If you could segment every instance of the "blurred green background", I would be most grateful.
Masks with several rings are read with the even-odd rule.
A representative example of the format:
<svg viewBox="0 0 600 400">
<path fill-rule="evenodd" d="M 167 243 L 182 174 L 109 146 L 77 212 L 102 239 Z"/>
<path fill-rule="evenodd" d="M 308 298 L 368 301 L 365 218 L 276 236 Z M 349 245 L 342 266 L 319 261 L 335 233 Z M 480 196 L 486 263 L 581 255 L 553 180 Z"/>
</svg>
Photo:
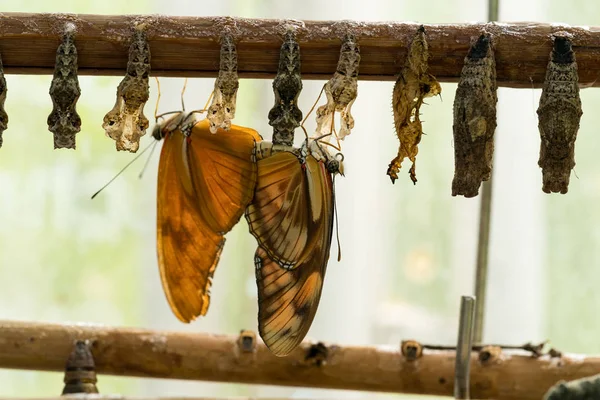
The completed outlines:
<svg viewBox="0 0 600 400">
<path fill-rule="evenodd" d="M 0 156 L 0 318 L 52 322 L 92 322 L 104 324 L 238 334 L 240 329 L 256 329 L 256 294 L 252 258 L 256 244 L 243 220 L 227 237 L 227 245 L 215 276 L 209 316 L 190 325 L 181 325 L 170 312 L 160 286 L 155 251 L 156 151 L 142 180 L 136 178 L 144 163 L 141 159 L 92 202 L 89 197 L 134 156 L 116 152 L 113 141 L 105 137 L 101 125 L 104 114 L 113 107 L 119 77 L 80 77 L 82 94 L 77 107 L 84 123 L 77 139 L 77 151 L 52 150 L 52 134 L 47 131 L 46 118 L 52 108 L 48 92 L 51 76 L 9 76 L 6 108 L 10 119 Z M 453 171 L 452 108 L 455 84 L 443 84 L 443 100 L 433 99 L 422 110 L 426 135 L 421 142 L 416 187 L 408 180 L 406 163 L 395 186 L 384 173 L 397 148 L 390 105 L 393 82 L 361 82 L 354 110 L 357 125 L 345 143 L 346 177 L 336 180 L 343 262 L 330 261 L 322 303 L 308 337 L 344 344 L 397 344 L 403 339 L 413 338 L 426 342 L 455 343 L 460 295 L 473 293 L 479 199 L 452 198 L 450 192 Z M 593 283 L 599 280 L 600 238 L 600 142 L 595 132 L 599 122 L 600 91 L 592 88 L 581 91 L 584 113 L 576 146 L 576 165 L 567 196 L 542 194 L 541 172 L 537 166 L 539 147 L 536 112 L 540 91 L 500 89 L 495 163 L 489 283 L 484 341 L 513 344 L 550 339 L 552 346 L 567 352 L 598 353 L 600 346 L 595 336 L 600 330 L 597 314 L 600 296 Z M 487 18 L 486 2 L 473 0 L 433 0 L 426 2 L 399 0 L 371 2 L 367 8 L 361 0 L 302 1 L 246 0 L 201 1 L 169 0 L 143 0 L 88 2 L 69 0 L 0 1 L 3 12 L 59 12 L 119 14 L 224 15 L 265 18 L 387 20 L 439 23 L 481 21 Z M 373 398 L 394 397 L 351 392 L 125 378 L 99 376 L 100 392 L 133 395 L 257 396 Z M 555 0 L 500 0 L 501 21 L 563 22 L 574 25 L 600 26 L 600 3 L 593 0 L 562 2 Z M 253 127 L 268 139 L 271 131 L 266 116 L 272 102 L 271 81 L 242 80 L 235 123 Z M 0 396 L 53 396 L 62 392 L 62 374 L 0 370 Z M 178 109 L 182 79 L 161 79 L 161 111 Z M 186 94 L 186 105 L 203 105 L 212 88 L 212 79 L 191 79 Z M 306 81 L 300 100 L 302 110 L 309 110 L 324 82 Z M 156 85 L 151 81 L 151 97 L 145 112 L 151 117 L 156 99 Z M 148 133 L 141 145 L 151 143 Z"/>
</svg>

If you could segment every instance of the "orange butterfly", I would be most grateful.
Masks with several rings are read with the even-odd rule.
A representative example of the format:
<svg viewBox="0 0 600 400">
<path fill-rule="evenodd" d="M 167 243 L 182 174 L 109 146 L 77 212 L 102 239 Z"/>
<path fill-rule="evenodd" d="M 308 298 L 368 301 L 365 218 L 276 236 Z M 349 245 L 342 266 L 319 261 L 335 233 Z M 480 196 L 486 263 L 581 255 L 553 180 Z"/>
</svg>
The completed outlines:
<svg viewBox="0 0 600 400">
<path fill-rule="evenodd" d="M 320 146 L 318 140 L 306 141 L 300 149 L 263 142 L 257 145 L 258 178 L 253 201 L 246 210 L 246 217 L 251 232 L 260 244 L 255 254 L 256 275 L 259 307 L 259 332 L 264 342 L 276 356 L 286 356 L 303 340 L 311 325 L 318 307 L 331 245 L 334 211 L 334 189 L 333 174 L 342 171 L 340 162 Z"/>
<path fill-rule="evenodd" d="M 255 143 L 263 140 L 254 129 L 232 125 L 227 132 L 219 128 L 216 134 L 210 133 L 210 124 L 207 119 L 197 122 L 191 113 L 178 112 L 170 118 L 157 125 L 152 133 L 155 139 L 164 141 L 159 163 L 157 207 L 157 246 L 159 266 L 163 288 L 173 312 L 182 322 L 190 322 L 200 315 L 205 315 L 209 306 L 211 281 L 225 241 L 224 235 L 237 223 L 253 196 L 257 175 L 257 168 L 254 155 Z"/>
</svg>

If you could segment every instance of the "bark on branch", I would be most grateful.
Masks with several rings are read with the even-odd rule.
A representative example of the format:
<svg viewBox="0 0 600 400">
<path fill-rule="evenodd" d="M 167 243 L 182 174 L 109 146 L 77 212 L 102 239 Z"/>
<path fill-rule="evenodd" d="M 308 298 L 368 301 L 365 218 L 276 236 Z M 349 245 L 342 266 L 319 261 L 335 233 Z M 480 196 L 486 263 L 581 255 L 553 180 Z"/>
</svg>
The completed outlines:
<svg viewBox="0 0 600 400">
<path fill-rule="evenodd" d="M 70 325 L 0 321 L 0 368 L 58 371 L 63 371 L 75 340 L 89 340 L 98 373 L 131 376 L 307 387 L 424 394 L 452 396 L 455 351 L 426 349 L 414 360 L 407 359 L 398 348 L 318 345 L 305 342 L 288 357 L 277 358 L 261 343 L 252 343 L 252 336 L 246 332 L 243 337 L 194 333 L 168 332 L 139 329 L 115 328 L 85 324 Z M 600 358 L 575 355 L 533 357 L 524 353 L 497 351 L 480 358 L 476 352 L 471 356 L 471 397 L 479 399 L 502 399 L 539 400 L 549 388 L 561 379 L 568 381 L 600 373 Z"/>
<path fill-rule="evenodd" d="M 152 54 L 152 75 L 161 76 L 216 77 L 219 64 L 219 39 L 223 32 L 230 32 L 237 42 L 239 62 L 239 76 L 249 78 L 273 78 L 277 69 L 279 49 L 286 26 L 295 25 L 302 54 L 302 74 L 304 79 L 329 79 L 336 69 L 342 37 L 349 31 L 355 34 L 361 47 L 361 61 L 359 79 L 372 80 L 394 80 L 404 63 L 408 43 L 420 25 L 412 23 L 386 22 L 310 21 L 249 19 L 224 17 L 121 16 L 96 15 L 3 13 L 0 17 L 0 49 L 7 73 L 32 74 L 50 74 L 54 67 L 56 50 L 66 22 L 72 22 L 78 31 L 75 40 L 78 50 L 80 75 L 123 75 L 126 66 L 129 41 L 135 24 L 146 23 Z M 581 87 L 598 86 L 597 78 L 600 71 L 600 28 L 588 28 L 529 23 L 515 24 L 457 24 L 425 25 L 430 54 L 428 71 L 441 81 L 452 82 L 457 81 L 472 38 L 479 36 L 484 29 L 492 34 L 496 47 L 497 79 L 500 86 L 532 88 L 542 86 L 551 45 L 551 33 L 565 31 L 571 34 L 579 66 Z"/>
</svg>

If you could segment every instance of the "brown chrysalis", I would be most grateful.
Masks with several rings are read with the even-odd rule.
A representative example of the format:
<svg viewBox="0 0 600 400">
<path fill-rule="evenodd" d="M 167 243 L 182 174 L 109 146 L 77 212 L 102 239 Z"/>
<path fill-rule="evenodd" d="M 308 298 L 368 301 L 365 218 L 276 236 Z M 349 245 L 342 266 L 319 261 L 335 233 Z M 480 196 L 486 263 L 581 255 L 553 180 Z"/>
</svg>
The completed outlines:
<svg viewBox="0 0 600 400">
<path fill-rule="evenodd" d="M 53 103 L 53 109 L 47 119 L 48 129 L 53 133 L 54 139 L 54 149 L 63 148 L 76 149 L 76 135 L 81 129 L 81 119 L 76 110 L 76 105 L 81 93 L 77 73 L 78 68 L 77 57 L 77 50 L 74 42 L 75 30 L 75 25 L 68 23 L 62 37 L 62 41 L 57 50 L 56 55 L 55 69 L 49 93 Z"/>
<path fill-rule="evenodd" d="M 543 400 L 581 400 L 596 399 L 600 398 L 600 374 L 574 380 L 568 382 L 561 380 L 549 389 L 544 396 Z"/>
<path fill-rule="evenodd" d="M 208 108 L 207 117 L 210 123 L 210 129 L 211 133 L 216 133 L 218 128 L 228 130 L 231 126 L 231 120 L 234 118 L 236 109 L 236 98 L 239 85 L 237 70 L 237 52 L 235 44 L 231 35 L 227 34 L 222 37 L 220 56 L 220 65 L 218 77 L 215 81 L 211 106 Z"/>
<path fill-rule="evenodd" d="M 293 31 L 290 30 L 286 32 L 285 38 L 280 50 L 280 54 L 278 72 L 272 84 L 275 98 L 274 105 L 268 115 L 269 123 L 273 128 L 273 135 L 272 139 L 273 145 L 293 146 L 294 130 L 301 125 L 302 117 L 302 112 L 298 106 L 298 98 L 303 87 L 300 69 L 301 64 L 300 59 L 300 47 L 296 39 Z"/>
<path fill-rule="evenodd" d="M 419 143 L 423 132 L 420 117 L 420 108 L 423 103 L 424 98 L 441 94 L 441 87 L 433 75 L 427 73 L 428 65 L 428 46 L 425 35 L 425 28 L 421 26 L 414 38 L 409 49 L 405 64 L 394 86 L 392 104 L 395 128 L 400 144 L 397 156 L 390 162 L 387 173 L 393 184 L 398 177 L 398 173 L 404 158 L 408 158 L 413 162 L 409 172 L 411 180 L 416 184 L 416 171 L 415 166 Z"/>
<path fill-rule="evenodd" d="M 574 148 L 580 120 L 583 113 L 579 94 L 577 62 L 568 35 L 555 34 L 553 47 L 547 69 L 539 105 L 537 112 L 539 120 L 538 126 L 541 137 L 540 155 L 538 164 L 542 168 L 543 182 L 542 190 L 546 193 L 567 193 L 571 171 L 575 165 Z"/>
<path fill-rule="evenodd" d="M 3 143 L 3 139 L 2 134 L 7 129 L 8 121 L 8 116 L 4 108 L 4 104 L 6 99 L 7 93 L 7 83 L 4 74 L 2 60 L 0 57 L 0 146 L 1 148 Z"/>
<path fill-rule="evenodd" d="M 496 113 L 497 95 L 496 68 L 491 36 L 487 33 L 483 33 L 471 47 L 465 59 L 454 102 L 454 119 L 453 130 L 454 136 L 455 170 L 452 186 L 452 196 L 462 195 L 468 198 L 477 196 L 482 181 L 489 180 L 491 176 L 494 144 L 494 134 L 496 127 Z"/>
<path fill-rule="evenodd" d="M 351 114 L 351 108 L 357 97 L 357 86 L 358 70 L 361 57 L 360 54 L 360 48 L 354 35 L 348 33 L 344 38 L 341 46 L 340 55 L 336 71 L 333 76 L 323 87 L 327 100 L 326 104 L 321 106 L 317 109 L 316 116 L 317 125 L 316 132 L 316 136 L 323 136 L 334 132 L 337 139 L 343 140 L 345 136 L 349 135 L 354 125 L 354 119 Z M 336 111 L 340 112 L 341 126 L 339 133 L 335 133 L 334 126 L 334 115 Z"/>
<path fill-rule="evenodd" d="M 88 345 L 85 341 L 77 340 L 75 344 L 74 348 L 69 357 L 66 364 L 64 381 L 65 385 L 63 390 L 62 395 L 78 393 L 99 393 L 96 385 L 97 379 L 95 369 L 95 363 L 91 352 Z"/>
<path fill-rule="evenodd" d="M 136 27 L 129 50 L 129 57 L 126 75 L 117 88 L 117 95 L 116 102 L 112 110 L 105 115 L 103 125 L 107 135 L 115 141 L 117 150 L 126 150 L 133 153 L 138 151 L 140 138 L 145 134 L 150 123 L 142 111 L 149 97 L 150 50 L 145 31 L 145 27 L 142 23 Z"/>
</svg>

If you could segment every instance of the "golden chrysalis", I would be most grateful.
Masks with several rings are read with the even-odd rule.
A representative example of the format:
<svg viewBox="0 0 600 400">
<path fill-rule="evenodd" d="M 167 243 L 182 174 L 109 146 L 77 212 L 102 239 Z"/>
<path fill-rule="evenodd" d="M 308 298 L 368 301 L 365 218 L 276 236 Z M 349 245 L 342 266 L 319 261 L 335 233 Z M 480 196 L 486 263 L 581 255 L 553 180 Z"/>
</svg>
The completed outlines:
<svg viewBox="0 0 600 400">
<path fill-rule="evenodd" d="M 392 104 L 394 115 L 394 122 L 396 131 L 400 144 L 397 156 L 390 162 L 387 173 L 393 184 L 397 178 L 403 159 L 408 158 L 413 162 L 409 172 L 411 180 L 416 184 L 416 170 L 415 166 L 419 143 L 423 132 L 420 117 L 420 108 L 423 103 L 424 98 L 441 94 L 441 87 L 433 75 L 427 73 L 429 56 L 424 27 L 421 25 L 411 44 L 405 64 L 394 86 Z"/>
</svg>

